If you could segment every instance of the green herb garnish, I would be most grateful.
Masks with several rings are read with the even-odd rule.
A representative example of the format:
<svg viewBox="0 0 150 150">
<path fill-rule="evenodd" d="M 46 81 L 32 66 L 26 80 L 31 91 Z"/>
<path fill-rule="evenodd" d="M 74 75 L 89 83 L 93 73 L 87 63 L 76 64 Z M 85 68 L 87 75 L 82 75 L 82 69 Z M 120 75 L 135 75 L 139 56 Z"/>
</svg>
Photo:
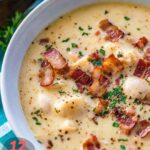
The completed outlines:
<svg viewBox="0 0 150 150">
<path fill-rule="evenodd" d="M 127 142 L 129 140 L 127 139 L 118 139 L 119 142 Z"/>
<path fill-rule="evenodd" d="M 72 48 L 78 48 L 78 45 L 75 43 L 71 43 Z"/>
<path fill-rule="evenodd" d="M 109 111 L 106 107 L 102 112 L 101 111 L 99 115 L 103 116 L 109 113 Z"/>
<path fill-rule="evenodd" d="M 106 9 L 104 13 L 105 15 L 109 13 L 108 9 L 107 11 Z"/>
<path fill-rule="evenodd" d="M 65 38 L 67 39 L 62 40 L 62 42 L 67 42 L 71 39 L 69 38 Z"/>
<path fill-rule="evenodd" d="M 104 57 L 105 55 L 105 50 L 101 49 L 99 51 Z"/>
<path fill-rule="evenodd" d="M 70 52 L 68 51 L 72 50 L 68 47 L 66 49 L 66 51 Z"/>
<path fill-rule="evenodd" d="M 128 21 L 131 19 L 127 16 L 124 16 L 124 18 L 127 22 Z"/>
<path fill-rule="evenodd" d="M 61 90 L 59 91 L 58 91 L 60 95 L 62 95 L 66 94 L 66 92 Z"/>
<path fill-rule="evenodd" d="M 41 125 L 41 124 L 38 119 L 37 117 L 32 117 L 32 118 L 35 122 L 36 125 Z"/>
<path fill-rule="evenodd" d="M 120 145 L 121 150 L 126 150 L 126 149 L 125 145 Z"/>
<path fill-rule="evenodd" d="M 111 125 L 114 127 L 118 128 L 119 127 L 119 123 L 115 122 Z"/>
<path fill-rule="evenodd" d="M 113 90 L 106 93 L 103 98 L 106 99 L 110 100 L 111 101 L 115 99 L 119 104 L 121 102 L 125 104 L 126 102 L 126 97 L 123 92 L 123 90 L 121 86 L 117 86 L 117 87 L 113 89 Z"/>
<path fill-rule="evenodd" d="M 84 56 L 82 52 L 83 51 L 79 51 L 79 56 L 82 57 Z"/>
<path fill-rule="evenodd" d="M 117 101 L 116 100 L 112 100 L 110 104 L 111 109 L 112 108 L 115 108 L 117 103 Z"/>
<path fill-rule="evenodd" d="M 51 48 L 52 50 L 52 45 L 46 44 L 45 47 L 46 51 L 50 50 Z"/>
<path fill-rule="evenodd" d="M 88 25 L 88 30 L 91 30 L 92 28 L 92 27 Z"/>
<path fill-rule="evenodd" d="M 138 28 L 136 29 L 139 31 L 142 29 Z"/>
<path fill-rule="evenodd" d="M 100 60 L 91 60 L 91 63 L 95 66 L 101 66 L 102 65 L 102 61 Z"/>
<path fill-rule="evenodd" d="M 84 29 L 80 26 L 78 29 L 81 31 L 84 31 Z"/>
<path fill-rule="evenodd" d="M 83 31 L 82 36 L 86 35 L 87 36 L 90 34 L 88 33 L 84 32 Z"/>
<path fill-rule="evenodd" d="M 73 92 L 78 93 L 79 92 L 78 89 L 77 89 L 73 87 L 72 90 Z"/>
<path fill-rule="evenodd" d="M 12 16 L 12 18 L 5 27 L 1 27 L 0 30 L 0 50 L 1 48 L 4 52 L 5 51 L 10 40 L 16 29 L 23 19 L 24 18 L 24 14 L 20 12 L 16 12 L 14 16 L 13 18 Z"/>
</svg>

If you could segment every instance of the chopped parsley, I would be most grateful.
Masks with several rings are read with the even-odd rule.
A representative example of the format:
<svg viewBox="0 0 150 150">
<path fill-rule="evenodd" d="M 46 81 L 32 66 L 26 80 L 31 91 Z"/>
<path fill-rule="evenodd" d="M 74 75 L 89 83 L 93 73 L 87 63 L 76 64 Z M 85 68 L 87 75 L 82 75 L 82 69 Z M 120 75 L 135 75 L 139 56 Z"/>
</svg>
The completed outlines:
<svg viewBox="0 0 150 150">
<path fill-rule="evenodd" d="M 119 142 L 127 142 L 129 140 L 127 139 L 118 139 Z"/>
<path fill-rule="evenodd" d="M 119 127 L 119 123 L 115 122 L 111 125 L 114 127 L 118 128 Z"/>
<path fill-rule="evenodd" d="M 72 90 L 74 93 L 78 93 L 79 92 L 78 89 L 77 89 L 73 87 Z"/>
<path fill-rule="evenodd" d="M 71 49 L 72 48 L 67 47 L 66 50 L 67 51 L 69 52 Z"/>
<path fill-rule="evenodd" d="M 105 15 L 109 13 L 108 9 L 107 11 L 106 9 L 104 13 Z"/>
<path fill-rule="evenodd" d="M 75 43 L 71 43 L 72 48 L 78 48 L 78 45 Z"/>
<path fill-rule="evenodd" d="M 113 90 L 106 93 L 103 98 L 106 99 L 110 100 L 111 101 L 115 99 L 116 101 L 120 103 L 121 102 L 125 104 L 126 102 L 126 97 L 123 92 L 123 90 L 121 86 L 117 86 L 117 87 L 113 89 Z"/>
<path fill-rule="evenodd" d="M 91 30 L 92 28 L 92 27 L 88 25 L 88 30 Z"/>
<path fill-rule="evenodd" d="M 112 108 L 115 108 L 117 103 L 117 101 L 116 100 L 112 100 L 110 104 L 111 109 Z"/>
<path fill-rule="evenodd" d="M 37 117 L 32 117 L 32 118 L 35 122 L 36 125 L 41 125 L 41 124 L 38 119 Z"/>
<path fill-rule="evenodd" d="M 80 57 L 84 56 L 82 52 L 83 51 L 79 51 L 79 55 Z"/>
<path fill-rule="evenodd" d="M 101 66 L 102 65 L 102 61 L 100 60 L 91 60 L 91 63 L 95 66 Z"/>
<path fill-rule="evenodd" d="M 61 90 L 59 91 L 58 91 L 60 95 L 62 95 L 66 94 L 66 92 Z"/>
<path fill-rule="evenodd" d="M 101 111 L 99 115 L 102 116 L 106 115 L 110 112 L 109 111 L 106 107 L 102 112 Z"/>
<path fill-rule="evenodd" d="M 99 51 L 104 57 L 105 55 L 105 50 L 101 49 Z"/>
<path fill-rule="evenodd" d="M 78 29 L 81 31 L 84 31 L 84 29 L 80 26 Z"/>
<path fill-rule="evenodd" d="M 117 55 L 118 59 L 119 58 L 123 57 L 123 54 L 119 53 Z"/>
<path fill-rule="evenodd" d="M 136 29 L 139 31 L 142 29 L 138 28 Z"/>
<path fill-rule="evenodd" d="M 43 59 L 42 58 L 38 58 L 38 61 L 41 62 L 42 62 Z"/>
<path fill-rule="evenodd" d="M 84 35 L 88 36 L 90 34 L 85 32 L 84 32 L 83 31 L 82 36 L 86 36 Z"/>
<path fill-rule="evenodd" d="M 46 51 L 50 50 L 51 48 L 52 50 L 52 45 L 46 44 L 45 47 Z"/>
<path fill-rule="evenodd" d="M 125 145 L 120 145 L 121 150 L 126 150 L 126 149 Z"/>
<path fill-rule="evenodd" d="M 71 39 L 69 38 L 65 38 L 67 39 L 62 40 L 62 42 L 67 42 Z"/>
<path fill-rule="evenodd" d="M 127 22 L 128 21 L 131 19 L 127 16 L 124 16 L 124 18 Z"/>
<path fill-rule="evenodd" d="M 150 117 L 148 119 L 150 122 Z"/>
<path fill-rule="evenodd" d="M 124 75 L 122 74 L 120 74 L 119 78 L 122 79 L 124 78 Z"/>
</svg>

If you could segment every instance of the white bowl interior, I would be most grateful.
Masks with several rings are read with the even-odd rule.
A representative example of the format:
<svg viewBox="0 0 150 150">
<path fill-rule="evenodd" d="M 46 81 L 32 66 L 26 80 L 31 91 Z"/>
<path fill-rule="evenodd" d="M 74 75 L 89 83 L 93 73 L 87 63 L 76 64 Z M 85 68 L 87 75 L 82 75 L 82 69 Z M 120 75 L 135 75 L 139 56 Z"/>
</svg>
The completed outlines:
<svg viewBox="0 0 150 150">
<path fill-rule="evenodd" d="M 30 44 L 37 34 L 50 23 L 54 21 L 55 19 L 69 11 L 74 9 L 80 6 L 92 3 L 99 2 L 131 2 L 131 0 L 46 0 L 42 3 L 35 9 L 29 14 L 19 27 L 13 37 L 9 45 L 6 53 L 5 56 L 2 68 L 2 74 L 1 91 L 3 104 L 6 115 L 11 126 L 17 135 L 17 136 L 25 138 L 31 141 L 34 145 L 36 150 L 40 150 L 43 149 L 38 142 L 37 142 L 29 128 L 20 103 L 19 97 L 18 86 L 18 82 L 19 72 L 22 62 L 24 56 Z M 132 0 L 133 3 L 137 3 L 147 5 L 145 6 L 150 6 L 150 1 L 148 0 Z"/>
</svg>

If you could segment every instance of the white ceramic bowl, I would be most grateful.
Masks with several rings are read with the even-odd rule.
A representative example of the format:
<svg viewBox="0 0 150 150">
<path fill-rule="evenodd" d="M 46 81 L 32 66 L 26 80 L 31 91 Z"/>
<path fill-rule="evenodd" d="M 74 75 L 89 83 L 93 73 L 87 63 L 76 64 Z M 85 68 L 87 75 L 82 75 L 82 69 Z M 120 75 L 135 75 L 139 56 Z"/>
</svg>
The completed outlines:
<svg viewBox="0 0 150 150">
<path fill-rule="evenodd" d="M 2 100 L 5 112 L 10 125 L 16 134 L 17 136 L 25 138 L 32 142 L 34 145 L 36 150 L 42 150 L 43 148 L 36 140 L 28 126 L 28 125 L 21 107 L 19 96 L 18 81 L 19 73 L 23 58 L 28 48 L 32 41 L 42 29 L 59 17 L 67 12 L 72 10 L 83 5 L 86 5 L 91 3 L 100 2 L 129 2 L 142 4 L 148 6 L 150 6 L 150 1 L 148 0 L 46 0 L 42 3 L 36 8 L 26 17 L 17 30 L 14 35 L 7 49 L 7 51 L 5 55 L 3 64 L 2 69 L 1 88 Z"/>
</svg>

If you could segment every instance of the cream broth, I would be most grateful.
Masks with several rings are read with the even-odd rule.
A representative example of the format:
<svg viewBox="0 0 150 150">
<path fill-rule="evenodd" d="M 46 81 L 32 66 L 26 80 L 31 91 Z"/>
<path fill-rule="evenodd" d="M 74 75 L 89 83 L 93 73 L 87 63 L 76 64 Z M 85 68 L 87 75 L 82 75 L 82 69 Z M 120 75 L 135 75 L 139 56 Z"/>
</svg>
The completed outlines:
<svg viewBox="0 0 150 150">
<path fill-rule="evenodd" d="M 149 121 L 150 106 L 136 101 L 138 99 L 142 100 L 146 97 L 146 101 L 150 101 L 150 81 L 149 77 L 137 77 L 135 70 L 139 60 L 143 58 L 145 52 L 149 45 L 149 43 L 144 45 L 143 51 L 133 43 L 142 37 L 146 37 L 150 41 L 150 9 L 132 5 L 122 4 L 97 4 L 80 8 L 61 17 L 42 31 L 32 43 L 27 52 L 24 58 L 20 73 L 20 78 L 19 82 L 20 90 L 20 96 L 22 107 L 30 127 L 38 141 L 44 144 L 46 149 L 63 150 L 94 150 L 98 149 L 115 150 L 146 150 L 150 149 L 150 136 L 148 135 L 141 137 L 135 134 L 136 125 L 129 135 L 122 132 L 121 127 L 122 122 L 111 113 L 113 110 L 110 105 L 100 116 L 95 114 L 95 109 L 100 99 L 108 92 L 113 91 L 113 88 L 121 87 L 122 100 L 119 99 L 120 103 L 108 98 L 109 103 L 115 103 L 114 105 L 122 107 L 126 109 L 135 110 L 136 124 L 141 120 L 145 120 Z M 96 96 L 88 92 L 89 87 L 82 92 L 78 88 L 75 81 L 71 78 L 63 77 L 67 75 L 56 73 L 52 84 L 44 87 L 40 85 L 39 71 L 41 67 L 41 62 L 43 59 L 43 53 L 47 50 L 51 49 L 51 46 L 59 51 L 65 59 L 71 69 L 79 68 L 83 71 L 91 75 L 95 66 L 100 67 L 102 62 L 99 60 L 93 60 L 89 61 L 89 55 L 98 50 L 104 58 L 108 58 L 111 54 L 122 63 L 124 69 L 108 77 L 111 82 L 104 93 L 100 96 Z M 105 37 L 107 36 L 107 31 L 100 26 L 100 22 L 105 19 L 108 19 L 111 23 L 119 28 L 119 30 L 123 31 L 124 35 L 116 41 L 107 40 Z M 90 134 L 95 135 L 100 145 L 95 147 L 95 149 L 91 149 L 83 145 Z M 116 84 L 116 80 L 119 76 L 119 83 Z M 135 93 L 137 89 L 140 94 Z M 126 102 L 122 102 L 125 98 Z"/>
</svg>

